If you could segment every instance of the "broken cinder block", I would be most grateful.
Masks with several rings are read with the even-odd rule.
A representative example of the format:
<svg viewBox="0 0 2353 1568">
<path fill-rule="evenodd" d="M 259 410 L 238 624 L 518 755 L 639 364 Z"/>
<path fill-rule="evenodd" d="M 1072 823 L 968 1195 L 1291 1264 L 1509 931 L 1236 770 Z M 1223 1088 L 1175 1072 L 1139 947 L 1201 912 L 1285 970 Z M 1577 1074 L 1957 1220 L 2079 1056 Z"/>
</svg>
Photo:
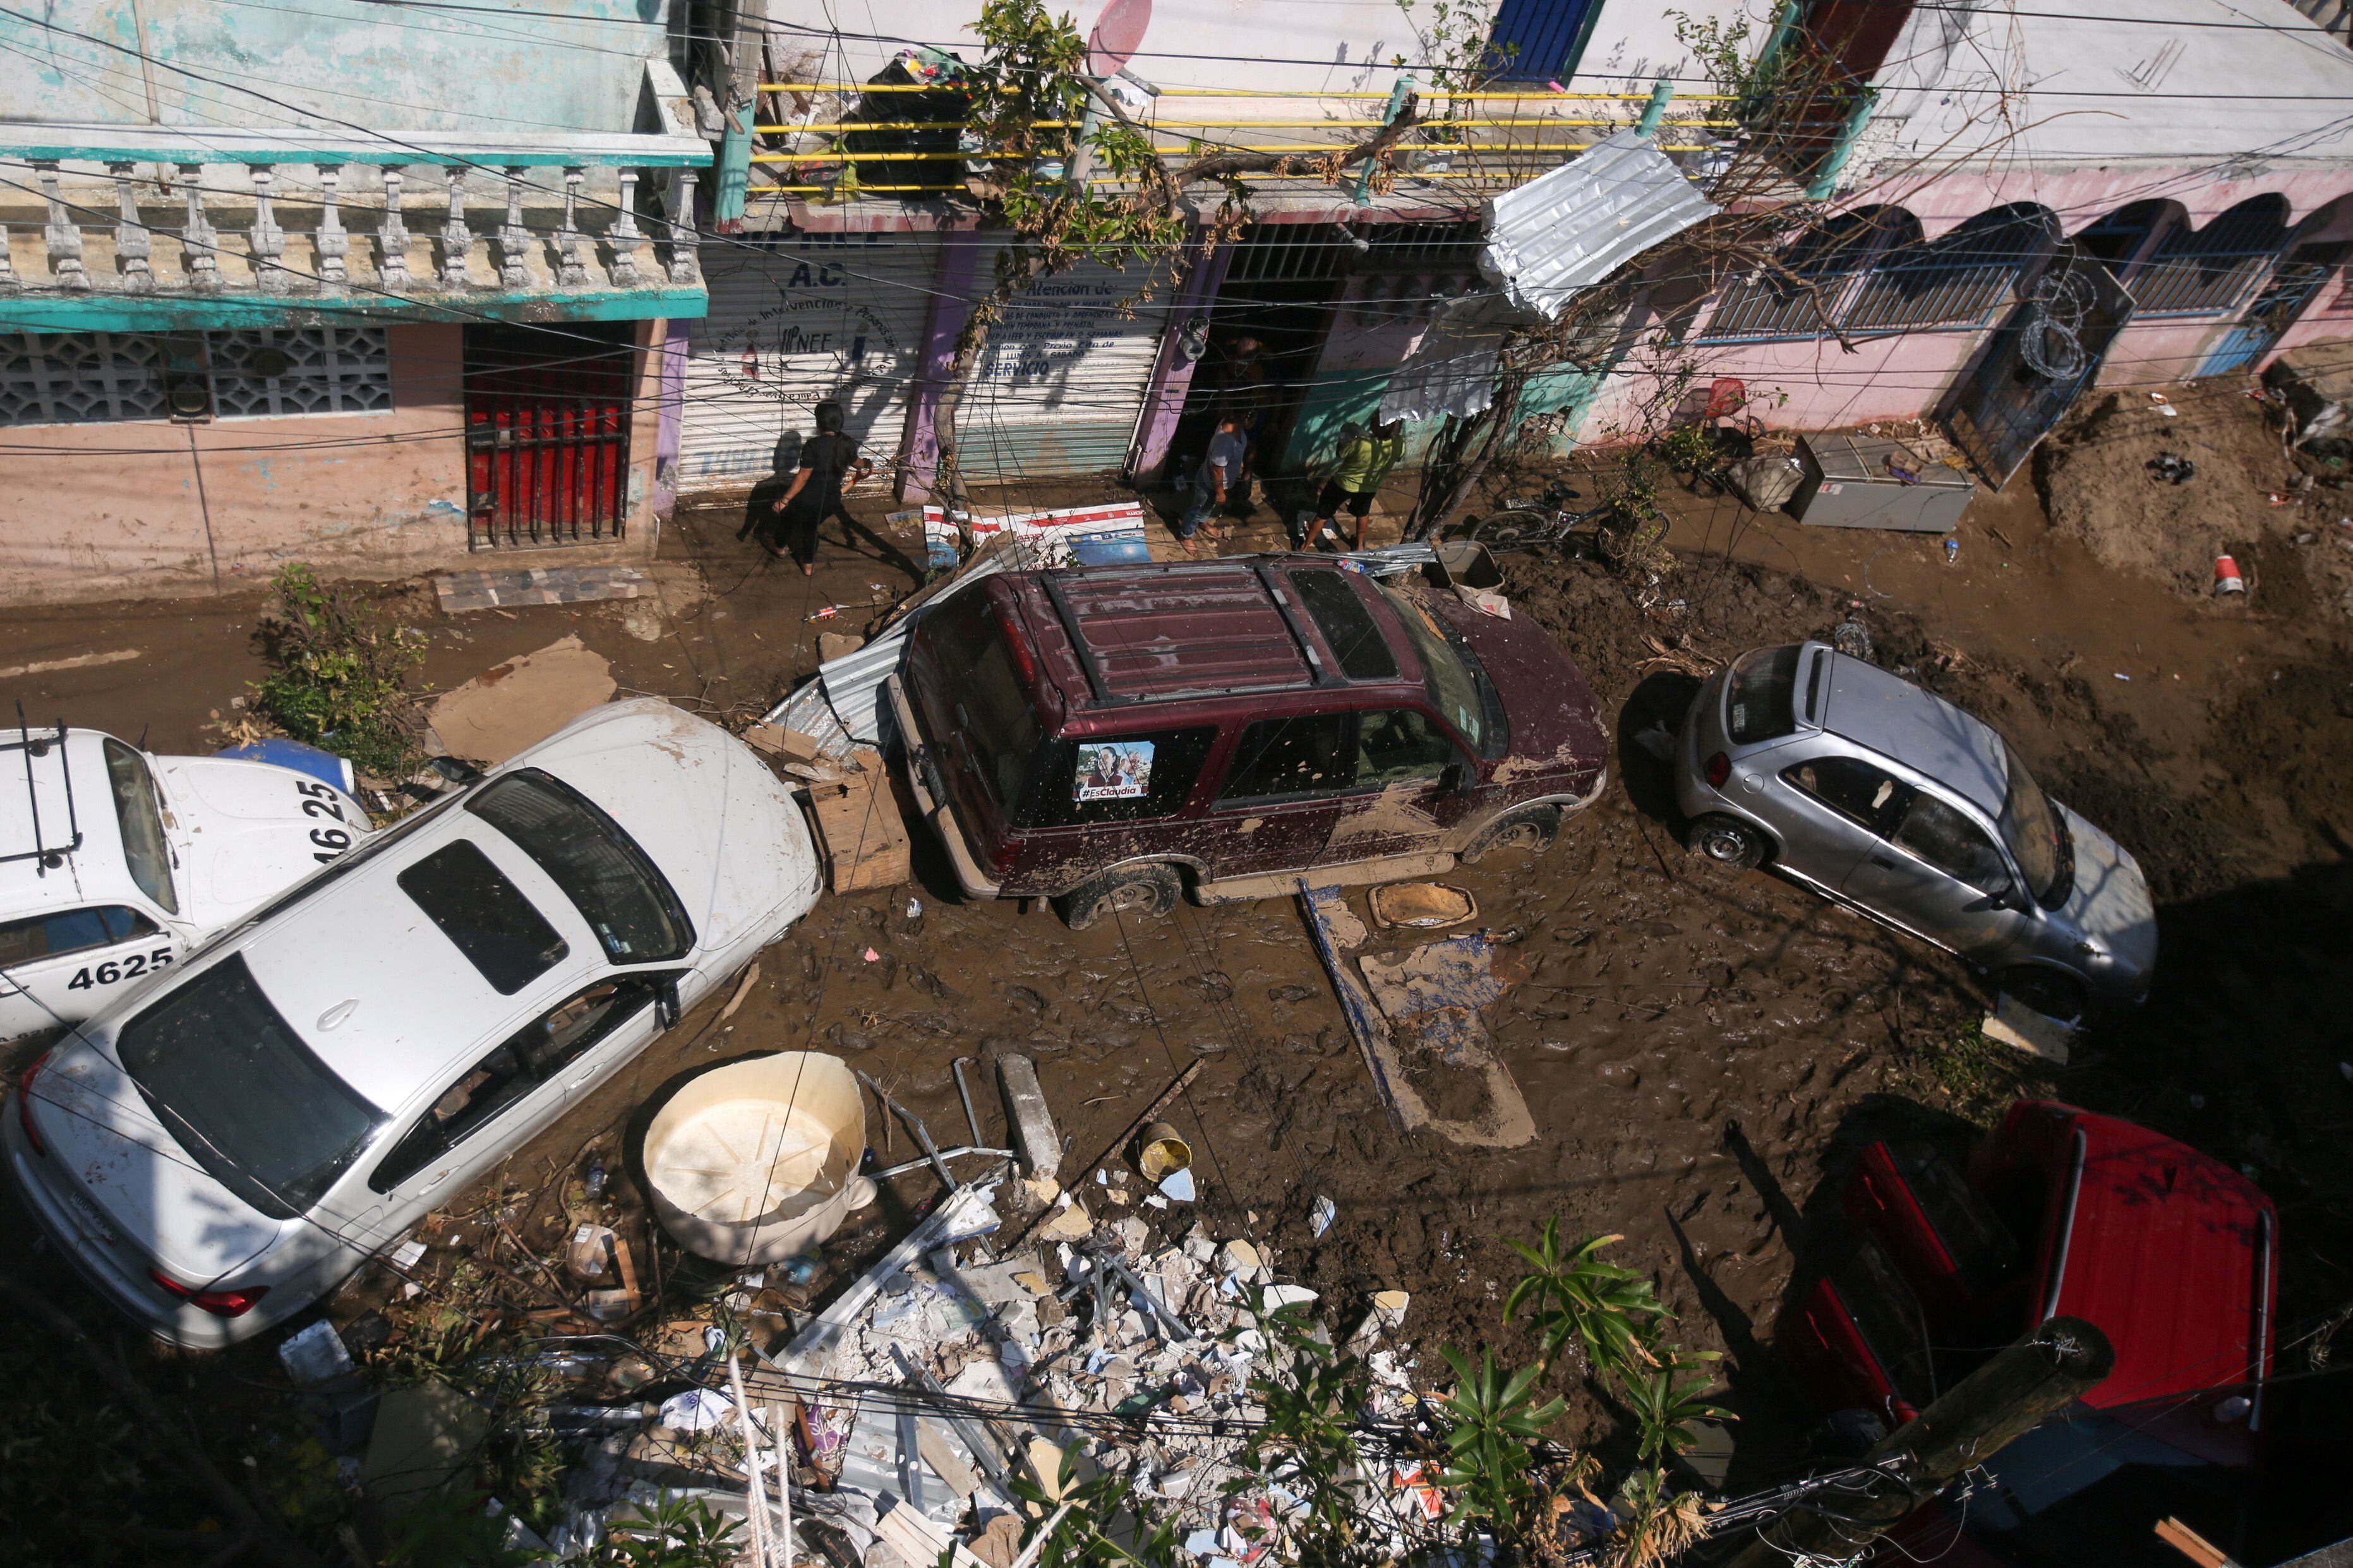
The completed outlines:
<svg viewBox="0 0 2353 1568">
<path fill-rule="evenodd" d="M 999 1076 L 1010 1125 L 1024 1163 L 1034 1177 L 1057 1178 L 1061 1159 L 1060 1142 L 1031 1058 L 1016 1053 L 998 1058 Z"/>
</svg>

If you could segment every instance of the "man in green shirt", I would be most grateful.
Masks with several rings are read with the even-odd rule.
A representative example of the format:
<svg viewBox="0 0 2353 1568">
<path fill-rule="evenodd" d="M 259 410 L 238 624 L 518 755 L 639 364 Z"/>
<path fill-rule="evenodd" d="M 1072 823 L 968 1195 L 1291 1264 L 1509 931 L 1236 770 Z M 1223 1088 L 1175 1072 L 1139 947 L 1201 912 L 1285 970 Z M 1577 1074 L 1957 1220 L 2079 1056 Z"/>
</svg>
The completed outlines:
<svg viewBox="0 0 2353 1568">
<path fill-rule="evenodd" d="M 1364 549 L 1366 520 L 1376 493 L 1403 455 L 1402 421 L 1392 419 L 1375 424 L 1370 429 L 1352 425 L 1343 436 L 1331 473 L 1317 497 L 1313 537 L 1333 536 L 1335 514 L 1344 500 L 1356 520 L 1354 549 Z"/>
</svg>

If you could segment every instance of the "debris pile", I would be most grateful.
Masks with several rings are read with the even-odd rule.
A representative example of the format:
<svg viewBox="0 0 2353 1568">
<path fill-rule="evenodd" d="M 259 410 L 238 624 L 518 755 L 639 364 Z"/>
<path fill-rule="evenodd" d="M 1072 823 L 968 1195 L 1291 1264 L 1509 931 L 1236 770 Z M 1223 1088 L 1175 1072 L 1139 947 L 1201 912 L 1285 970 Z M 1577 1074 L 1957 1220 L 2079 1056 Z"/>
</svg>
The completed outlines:
<svg viewBox="0 0 2353 1568">
<path fill-rule="evenodd" d="M 1269 1379 L 1283 1375 L 1301 1336 L 1332 1340 L 1311 1318 L 1318 1293 L 1282 1279 L 1265 1243 L 1214 1231 L 1198 1206 L 1191 1147 L 1161 1116 L 1194 1075 L 1182 1073 L 1092 1165 L 1071 1168 L 1029 1060 L 1009 1055 L 997 1063 L 1017 1152 L 976 1146 L 939 1151 L 919 1120 L 870 1081 L 886 1113 L 906 1122 L 924 1157 L 886 1171 L 867 1149 L 862 1183 L 929 1167 L 945 1188 L 902 1236 L 810 1237 L 790 1258 L 728 1244 L 671 1270 L 703 1269 L 701 1310 L 647 1322 L 628 1245 L 581 1204 L 546 1265 L 577 1289 L 560 1333 L 502 1354 L 473 1353 L 465 1378 L 388 1396 L 364 1472 L 440 1479 L 492 1428 L 524 1431 L 562 1469 L 553 1496 L 530 1521 L 506 1513 L 505 1542 L 575 1560 L 685 1501 L 734 1521 L 754 1563 L 922 1568 L 950 1554 L 959 1568 L 1022 1568 L 1075 1510 L 1091 1529 L 1146 1510 L 1208 1568 L 1239 1568 L 1272 1548 L 1299 1501 L 1245 1461 Z M 1377 1383 L 1361 1417 L 1386 1425 L 1417 1416 L 1410 1353 L 1395 1347 L 1409 1298 L 1388 1290 L 1365 1303 L 1344 1346 L 1366 1357 Z M 313 1378 L 352 1370 L 343 1339 L 320 1323 L 286 1345 L 289 1369 Z M 1423 1512 L 1429 1489 L 1412 1470 L 1371 1464 L 1363 1479 L 1406 1512 Z M 956 1181 L 949 1162 L 987 1159 L 986 1182 Z M 1336 1205 L 1319 1197 L 1310 1226 L 1320 1236 L 1336 1218 Z M 742 1143 L 795 1158 L 779 1139 L 745 1137 Z M 699 1079 L 728 1091 L 741 1063 Z"/>
</svg>

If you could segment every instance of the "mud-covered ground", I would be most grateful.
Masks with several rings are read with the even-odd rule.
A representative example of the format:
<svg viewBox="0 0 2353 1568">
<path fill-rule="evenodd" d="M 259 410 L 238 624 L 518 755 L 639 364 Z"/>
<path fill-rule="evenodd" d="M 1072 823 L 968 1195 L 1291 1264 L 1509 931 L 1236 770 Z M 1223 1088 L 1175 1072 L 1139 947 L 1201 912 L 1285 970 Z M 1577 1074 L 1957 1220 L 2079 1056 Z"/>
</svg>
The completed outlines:
<svg viewBox="0 0 2353 1568">
<path fill-rule="evenodd" d="M 1259 1237 L 1350 1322 L 1370 1290 L 1412 1290 L 1408 1335 L 1419 1344 L 1527 1349 L 1499 1315 L 1515 1265 L 1504 1246 L 1556 1215 L 1566 1232 L 1622 1234 L 1616 1256 L 1654 1274 L 1689 1345 L 1723 1350 L 1746 1477 L 1779 1470 L 1802 1436 L 1799 1403 L 1767 1346 L 1794 1276 L 1829 1240 L 1841 1158 L 1868 1137 L 1902 1126 L 1967 1141 L 2019 1092 L 2050 1093 L 2144 1121 L 2246 1167 L 2280 1200 L 2286 1244 L 2283 1342 L 2353 1295 L 2352 1026 L 2340 992 L 2353 891 L 2353 645 L 2289 546 L 2267 552 L 2249 601 L 2219 608 L 2052 530 L 2025 474 L 1971 509 L 1951 565 L 1935 538 L 1815 530 L 1685 496 L 1672 539 L 1682 570 L 1662 583 L 1630 583 L 1566 556 L 1508 560 L 1513 610 L 1554 632 L 1582 666 L 1611 725 L 1618 758 L 1613 787 L 1542 857 L 1503 856 L 1455 874 L 1525 975 L 1488 1021 L 1538 1129 L 1525 1149 L 1470 1151 L 1388 1122 L 1293 903 L 1224 906 L 1072 933 L 1047 910 L 959 904 L 940 851 L 919 834 L 913 886 L 827 900 L 768 953 L 743 1009 L 723 1026 L 694 1016 L 508 1168 L 523 1234 L 537 1235 L 592 1153 L 623 1162 L 648 1100 L 687 1072 L 742 1053 L 807 1047 L 844 1053 L 923 1117 L 943 1144 L 966 1141 L 950 1061 L 1030 1053 L 1077 1159 L 1090 1158 L 1188 1062 L 1208 1059 L 1171 1119 L 1194 1146 L 1210 1230 Z M 2151 1003 L 2094 1031 L 2066 1070 L 2035 1067 L 1978 1037 L 1986 994 L 1966 966 L 1764 876 L 1728 874 L 1683 857 L 1662 766 L 1634 738 L 1681 711 L 1698 671 L 1749 645 L 1829 634 L 1851 617 L 1866 626 L 1880 658 L 2002 728 L 2052 791 L 2124 839 L 2149 871 L 2165 948 Z M 816 631 L 849 628 L 910 583 L 905 541 L 828 542 L 815 582 L 763 563 L 732 539 L 736 514 L 685 512 L 665 532 L 663 616 L 628 631 L 616 605 L 441 616 L 423 590 L 393 591 L 389 603 L 433 638 L 427 678 L 443 688 L 570 631 L 612 659 L 623 689 L 669 695 L 723 720 L 752 715 L 814 668 Z M 204 722 L 258 675 L 253 599 L 16 613 L 0 631 L 0 666 L 135 647 L 139 660 L 23 679 L 28 707 L 179 750 L 205 743 Z M 1580 1393 L 1566 1434 L 1609 1442 L 1613 1410 Z M 2220 399 L 2168 421 L 2167 439 L 2242 411 Z M 895 1182 L 886 1221 L 936 1190 L 921 1172 Z M 1319 1194 L 1337 1204 L 1338 1221 L 1319 1239 L 1307 1221 Z M 1004 1133 L 994 1093 L 981 1094 L 984 1132 Z"/>
</svg>

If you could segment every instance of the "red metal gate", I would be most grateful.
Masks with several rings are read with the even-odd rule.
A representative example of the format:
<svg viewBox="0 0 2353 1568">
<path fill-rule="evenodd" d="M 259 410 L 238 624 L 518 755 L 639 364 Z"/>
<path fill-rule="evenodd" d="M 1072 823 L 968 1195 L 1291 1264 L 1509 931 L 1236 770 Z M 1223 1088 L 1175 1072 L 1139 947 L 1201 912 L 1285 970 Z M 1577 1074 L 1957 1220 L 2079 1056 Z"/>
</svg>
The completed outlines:
<svg viewBox="0 0 2353 1568">
<path fill-rule="evenodd" d="M 621 536 L 627 509 L 633 323 L 585 322 L 557 328 L 493 325 L 466 327 L 464 398 L 469 473 L 470 548 L 524 546 L 616 540 Z"/>
</svg>

